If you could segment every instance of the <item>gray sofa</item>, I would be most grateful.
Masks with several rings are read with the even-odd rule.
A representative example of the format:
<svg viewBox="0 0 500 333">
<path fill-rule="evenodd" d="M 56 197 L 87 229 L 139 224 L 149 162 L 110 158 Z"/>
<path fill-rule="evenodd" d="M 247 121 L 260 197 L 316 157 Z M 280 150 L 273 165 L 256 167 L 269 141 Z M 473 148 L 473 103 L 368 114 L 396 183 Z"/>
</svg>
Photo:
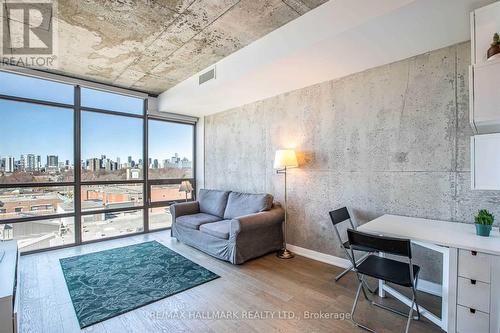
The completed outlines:
<svg viewBox="0 0 500 333">
<path fill-rule="evenodd" d="M 272 195 L 266 194 L 252 194 L 233 192 L 201 189 L 198 196 L 198 201 L 174 204 L 170 208 L 172 219 L 172 225 L 171 232 L 172 236 L 186 244 L 190 245 L 215 257 L 236 264 L 240 264 L 248 260 L 282 248 L 283 242 L 282 223 L 284 219 L 284 210 L 278 205 L 274 205 Z"/>
</svg>

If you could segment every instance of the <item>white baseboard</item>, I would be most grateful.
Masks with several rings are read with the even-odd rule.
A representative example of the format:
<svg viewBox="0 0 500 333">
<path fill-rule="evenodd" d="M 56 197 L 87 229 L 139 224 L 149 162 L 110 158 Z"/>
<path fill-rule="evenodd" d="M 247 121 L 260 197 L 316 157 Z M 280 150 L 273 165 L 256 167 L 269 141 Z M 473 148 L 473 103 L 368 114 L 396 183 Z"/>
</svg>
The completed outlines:
<svg viewBox="0 0 500 333">
<path fill-rule="evenodd" d="M 287 248 L 291 251 L 299 255 L 318 261 L 322 262 L 339 267 L 343 268 L 347 268 L 350 266 L 350 262 L 348 259 L 342 258 L 332 255 L 322 253 L 312 250 L 293 245 L 287 243 Z"/>
<path fill-rule="evenodd" d="M 301 256 L 332 265 L 343 268 L 346 268 L 350 266 L 350 261 L 347 259 L 328 254 L 323 253 L 290 244 L 287 244 L 287 248 L 291 251 Z M 418 282 L 418 290 L 424 292 L 440 297 L 442 294 L 442 290 L 441 285 L 427 280 L 419 279 Z"/>
</svg>

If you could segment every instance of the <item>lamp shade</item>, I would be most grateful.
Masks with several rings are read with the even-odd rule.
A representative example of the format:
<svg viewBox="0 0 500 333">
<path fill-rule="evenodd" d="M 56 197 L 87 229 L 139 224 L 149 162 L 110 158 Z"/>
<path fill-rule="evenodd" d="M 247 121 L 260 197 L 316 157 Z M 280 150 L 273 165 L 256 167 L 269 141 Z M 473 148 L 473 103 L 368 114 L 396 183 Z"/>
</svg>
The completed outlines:
<svg viewBox="0 0 500 333">
<path fill-rule="evenodd" d="M 182 181 L 179 188 L 179 192 L 189 192 L 193 191 L 193 188 L 190 182 L 191 181 Z"/>
<path fill-rule="evenodd" d="M 298 164 L 296 156 L 295 151 L 291 149 L 284 149 L 282 150 L 277 150 L 275 154 L 274 167 L 274 169 L 295 168 L 298 167 Z"/>
</svg>

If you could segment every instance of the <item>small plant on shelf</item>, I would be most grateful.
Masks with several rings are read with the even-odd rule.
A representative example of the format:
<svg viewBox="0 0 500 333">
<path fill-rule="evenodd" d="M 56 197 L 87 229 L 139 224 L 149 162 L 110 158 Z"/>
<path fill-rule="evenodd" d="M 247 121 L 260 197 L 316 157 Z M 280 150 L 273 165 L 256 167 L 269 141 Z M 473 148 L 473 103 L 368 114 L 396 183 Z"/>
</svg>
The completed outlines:
<svg viewBox="0 0 500 333">
<path fill-rule="evenodd" d="M 487 54 L 487 59 L 491 59 L 493 57 L 498 54 L 500 54 L 500 37 L 498 33 L 495 33 L 493 37 L 493 41 L 490 48 L 488 49 Z"/>
<path fill-rule="evenodd" d="M 494 215 L 487 210 L 485 209 L 481 209 L 475 217 L 476 234 L 480 236 L 489 236 L 492 226 L 494 222 Z"/>
</svg>

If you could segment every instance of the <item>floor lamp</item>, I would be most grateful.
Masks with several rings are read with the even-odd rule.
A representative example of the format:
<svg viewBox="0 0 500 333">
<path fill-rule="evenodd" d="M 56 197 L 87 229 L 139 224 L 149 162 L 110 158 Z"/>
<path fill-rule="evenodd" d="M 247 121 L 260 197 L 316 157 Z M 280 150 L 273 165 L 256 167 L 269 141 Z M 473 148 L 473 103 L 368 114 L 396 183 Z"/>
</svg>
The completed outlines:
<svg viewBox="0 0 500 333">
<path fill-rule="evenodd" d="M 277 174 L 284 174 L 284 208 L 285 212 L 284 227 L 283 234 L 284 232 L 284 240 L 283 249 L 278 252 L 277 255 L 279 258 L 286 259 L 293 258 L 294 254 L 287 249 L 287 197 L 287 169 L 294 168 L 298 167 L 296 155 L 294 150 L 288 149 L 283 150 L 277 150 L 275 156 L 274 165 L 274 169 L 276 169 Z"/>
</svg>

